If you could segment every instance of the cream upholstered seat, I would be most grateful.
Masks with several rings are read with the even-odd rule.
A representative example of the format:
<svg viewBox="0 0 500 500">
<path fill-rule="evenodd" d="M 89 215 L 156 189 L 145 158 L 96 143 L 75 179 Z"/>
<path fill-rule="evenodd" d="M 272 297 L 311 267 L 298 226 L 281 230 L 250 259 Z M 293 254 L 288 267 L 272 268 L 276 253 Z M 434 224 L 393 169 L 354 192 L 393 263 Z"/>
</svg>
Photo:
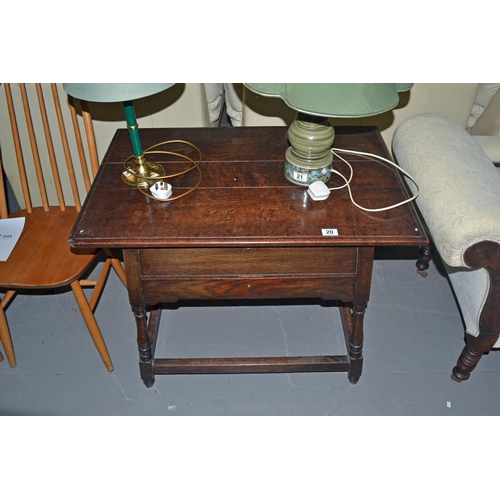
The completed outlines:
<svg viewBox="0 0 500 500">
<path fill-rule="evenodd" d="M 406 119 L 399 125 L 394 134 L 393 149 L 398 162 L 417 182 L 420 192 L 416 202 L 426 223 L 434 244 L 444 263 L 464 320 L 466 331 L 466 344 L 452 373 L 452 378 L 457 381 L 467 380 L 483 354 L 500 345 L 500 173 L 492 162 L 500 149 L 500 136 L 474 136 L 449 118 L 438 113 L 423 113 Z M 483 143 L 488 143 L 491 159 L 481 147 Z"/>
</svg>

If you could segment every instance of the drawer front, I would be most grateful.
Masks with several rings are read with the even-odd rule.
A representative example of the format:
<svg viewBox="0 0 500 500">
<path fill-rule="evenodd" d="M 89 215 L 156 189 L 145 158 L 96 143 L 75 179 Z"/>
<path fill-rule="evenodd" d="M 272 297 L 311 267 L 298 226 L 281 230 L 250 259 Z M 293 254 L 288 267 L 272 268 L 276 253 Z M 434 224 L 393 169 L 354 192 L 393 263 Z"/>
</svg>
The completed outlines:
<svg viewBox="0 0 500 500">
<path fill-rule="evenodd" d="M 223 300 L 258 299 L 318 298 L 329 300 L 353 301 L 355 297 L 356 281 L 354 276 L 344 276 L 333 279 L 318 276 L 310 277 L 301 276 L 290 278 L 281 278 L 277 277 L 263 278 L 258 277 L 246 278 L 197 278 L 189 279 L 185 277 L 178 279 L 143 279 L 142 288 L 145 303 L 152 304 L 163 302 L 176 302 L 181 299 L 190 300 Z"/>
<path fill-rule="evenodd" d="M 257 248 L 198 248 L 140 249 L 140 265 L 142 278 L 169 278 L 182 276 L 191 277 L 236 277 L 322 275 L 354 275 L 356 271 L 356 263 L 357 249 L 345 247 L 319 247 Z"/>
</svg>

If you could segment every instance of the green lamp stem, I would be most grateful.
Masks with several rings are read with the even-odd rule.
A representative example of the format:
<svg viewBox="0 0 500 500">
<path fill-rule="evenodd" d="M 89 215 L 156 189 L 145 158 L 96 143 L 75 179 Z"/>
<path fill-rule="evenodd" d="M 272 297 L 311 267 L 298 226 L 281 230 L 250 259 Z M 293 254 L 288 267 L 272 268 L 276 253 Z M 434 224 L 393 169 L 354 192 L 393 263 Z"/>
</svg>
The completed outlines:
<svg viewBox="0 0 500 500">
<path fill-rule="evenodd" d="M 163 167 L 156 163 L 146 160 L 141 142 L 134 107 L 132 101 L 128 100 L 123 102 L 129 135 L 132 145 L 134 160 L 132 164 L 123 172 L 122 177 L 125 183 L 134 186 L 145 187 L 149 186 L 148 181 L 154 184 L 154 178 L 165 176 L 165 171 Z"/>
<path fill-rule="evenodd" d="M 143 157 L 143 151 L 140 138 L 134 107 L 132 101 L 124 101 L 123 103 L 126 117 L 127 127 L 129 131 L 129 135 L 131 140 L 133 152 L 134 156 L 139 157 Z"/>
</svg>

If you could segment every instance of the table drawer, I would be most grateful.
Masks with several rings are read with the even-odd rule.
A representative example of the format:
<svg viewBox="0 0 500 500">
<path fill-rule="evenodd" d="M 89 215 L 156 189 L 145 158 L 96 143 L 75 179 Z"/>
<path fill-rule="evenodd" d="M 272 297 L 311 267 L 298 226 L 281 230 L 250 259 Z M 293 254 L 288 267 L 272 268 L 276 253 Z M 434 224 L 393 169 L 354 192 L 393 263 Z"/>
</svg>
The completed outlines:
<svg viewBox="0 0 500 500">
<path fill-rule="evenodd" d="M 176 302 L 181 299 L 188 300 L 231 300 L 254 299 L 293 299 L 320 298 L 326 300 L 341 300 L 346 302 L 354 300 L 355 294 L 356 281 L 353 276 L 327 277 L 316 275 L 314 276 L 275 277 L 240 277 L 218 278 L 213 277 L 197 278 L 191 278 L 183 277 L 179 278 L 149 279 L 145 278 L 142 282 L 142 290 L 144 302 L 150 304 L 165 302 Z"/>
<path fill-rule="evenodd" d="M 146 278 L 155 278 L 184 276 L 188 277 L 243 276 L 290 276 L 319 274 L 324 275 L 351 275 L 356 273 L 356 265 L 357 249 L 346 247 L 307 247 L 268 248 L 255 247 L 251 248 L 194 248 L 144 249 L 140 250 L 140 263 L 141 275 Z"/>
</svg>

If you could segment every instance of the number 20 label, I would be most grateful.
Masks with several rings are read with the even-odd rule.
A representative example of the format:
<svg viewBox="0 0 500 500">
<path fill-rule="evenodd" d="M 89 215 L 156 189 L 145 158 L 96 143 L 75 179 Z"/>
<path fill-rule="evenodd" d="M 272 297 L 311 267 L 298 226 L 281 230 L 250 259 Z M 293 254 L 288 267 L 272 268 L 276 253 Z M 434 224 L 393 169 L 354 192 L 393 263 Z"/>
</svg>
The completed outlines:
<svg viewBox="0 0 500 500">
<path fill-rule="evenodd" d="M 338 230 L 333 228 L 325 228 L 327 229 L 322 229 L 322 235 L 325 236 L 338 236 Z"/>
</svg>

